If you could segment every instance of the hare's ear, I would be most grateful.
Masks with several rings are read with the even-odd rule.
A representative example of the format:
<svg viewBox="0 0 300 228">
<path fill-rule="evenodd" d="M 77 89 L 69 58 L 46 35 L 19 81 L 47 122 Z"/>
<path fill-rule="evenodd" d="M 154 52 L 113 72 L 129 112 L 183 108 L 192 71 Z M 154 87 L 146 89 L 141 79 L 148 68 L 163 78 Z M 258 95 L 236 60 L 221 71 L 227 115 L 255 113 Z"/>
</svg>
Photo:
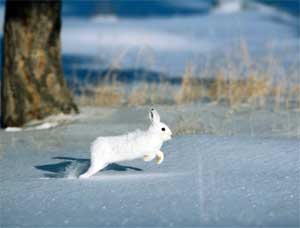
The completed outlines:
<svg viewBox="0 0 300 228">
<path fill-rule="evenodd" d="M 158 113 L 155 109 L 152 108 L 150 112 L 149 113 L 149 117 L 152 123 L 159 123 L 160 121 L 160 117 Z"/>
</svg>

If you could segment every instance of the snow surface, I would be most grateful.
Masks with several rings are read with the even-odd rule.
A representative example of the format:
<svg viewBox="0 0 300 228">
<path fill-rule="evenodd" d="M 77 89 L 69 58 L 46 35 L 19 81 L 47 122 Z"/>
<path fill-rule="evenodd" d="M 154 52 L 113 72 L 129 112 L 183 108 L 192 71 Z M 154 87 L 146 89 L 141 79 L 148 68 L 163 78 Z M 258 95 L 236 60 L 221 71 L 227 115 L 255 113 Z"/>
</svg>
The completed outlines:
<svg viewBox="0 0 300 228">
<path fill-rule="evenodd" d="M 219 13 L 233 13 L 238 12 L 242 10 L 242 1 L 240 0 L 222 0 L 224 1 L 220 1 L 219 5 L 214 11 L 214 12 Z"/>
<path fill-rule="evenodd" d="M 267 139 L 245 136 L 221 137 L 209 135 L 178 136 L 164 145 L 162 149 L 165 153 L 165 161 L 159 166 L 153 162 L 147 163 L 140 160 L 110 165 L 106 170 L 87 180 L 80 180 L 75 177 L 87 169 L 89 162 L 89 143 L 99 135 L 113 135 L 125 132 L 137 127 L 146 127 L 146 115 L 133 115 L 132 111 L 145 114 L 143 110 L 125 111 L 116 118 L 116 111 L 110 109 L 99 111 L 92 109 L 70 124 L 43 131 L 0 132 L 0 149 L 1 211 L 0 215 L 1 227 L 19 227 L 23 226 L 34 227 L 46 226 L 61 227 L 99 227 L 114 226 L 139 227 L 143 226 L 156 227 L 188 227 L 192 226 L 203 227 L 242 227 L 249 226 L 272 227 L 299 227 L 299 171 L 300 140 L 296 139 L 271 138 Z M 167 114 L 161 117 L 166 121 Z"/>
<path fill-rule="evenodd" d="M 45 130 L 57 127 L 58 126 L 64 125 L 64 124 L 73 122 L 74 121 L 79 118 L 80 118 L 80 115 L 68 115 L 61 113 L 61 114 L 49 116 L 42 120 L 33 120 L 28 123 L 23 127 L 8 127 L 4 129 L 4 131 L 9 132 L 29 131 L 38 130 Z"/>
<path fill-rule="evenodd" d="M 44 123 L 43 123 L 34 127 L 21 128 L 19 127 L 9 127 L 5 128 L 5 131 L 10 132 L 16 132 L 24 130 L 44 130 L 56 127 L 59 124 L 55 123 L 46 122 Z"/>
</svg>

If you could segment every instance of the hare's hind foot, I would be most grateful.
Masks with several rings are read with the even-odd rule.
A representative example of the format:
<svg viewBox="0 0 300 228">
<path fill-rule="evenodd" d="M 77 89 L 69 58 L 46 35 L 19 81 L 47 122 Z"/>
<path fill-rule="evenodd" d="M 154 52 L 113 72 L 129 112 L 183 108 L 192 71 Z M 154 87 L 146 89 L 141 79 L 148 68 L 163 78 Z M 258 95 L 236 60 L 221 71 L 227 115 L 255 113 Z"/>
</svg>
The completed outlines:
<svg viewBox="0 0 300 228">
<path fill-rule="evenodd" d="M 106 167 L 107 165 L 108 164 L 103 164 L 101 165 L 91 165 L 87 171 L 83 174 L 78 177 L 81 178 L 79 179 L 88 178 L 95 174 L 99 171 Z"/>
<path fill-rule="evenodd" d="M 164 155 L 162 151 L 159 151 L 156 155 L 156 162 L 157 164 L 161 164 L 162 163 L 164 159 Z"/>
</svg>

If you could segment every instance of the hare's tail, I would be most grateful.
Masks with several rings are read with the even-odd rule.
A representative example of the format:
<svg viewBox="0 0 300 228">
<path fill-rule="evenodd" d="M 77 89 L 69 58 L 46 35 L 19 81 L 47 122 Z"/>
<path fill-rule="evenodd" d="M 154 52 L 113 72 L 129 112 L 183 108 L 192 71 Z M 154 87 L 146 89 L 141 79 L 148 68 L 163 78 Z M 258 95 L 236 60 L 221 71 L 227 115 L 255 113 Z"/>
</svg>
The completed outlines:
<svg viewBox="0 0 300 228">
<path fill-rule="evenodd" d="M 74 161 L 72 161 L 72 163 L 66 167 L 65 171 L 64 169 L 64 175 L 63 173 L 64 178 L 72 179 L 77 178 L 80 173 L 82 173 L 82 171 L 86 169 L 86 165 L 84 165 L 80 162 Z"/>
</svg>

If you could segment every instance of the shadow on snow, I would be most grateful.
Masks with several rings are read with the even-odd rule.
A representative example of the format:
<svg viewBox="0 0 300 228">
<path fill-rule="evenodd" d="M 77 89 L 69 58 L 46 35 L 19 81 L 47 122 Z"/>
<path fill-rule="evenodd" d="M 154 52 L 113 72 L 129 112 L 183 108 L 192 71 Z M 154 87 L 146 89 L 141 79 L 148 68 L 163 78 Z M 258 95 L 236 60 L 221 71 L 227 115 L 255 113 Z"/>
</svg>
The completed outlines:
<svg viewBox="0 0 300 228">
<path fill-rule="evenodd" d="M 44 173 L 44 176 L 50 178 L 62 178 L 70 176 L 76 176 L 76 177 L 87 170 L 90 164 L 90 159 L 85 159 L 69 157 L 62 157 L 58 156 L 60 157 L 53 157 L 53 159 L 65 160 L 60 162 L 51 164 L 42 165 L 34 166 L 34 167 L 39 170 L 46 171 L 49 173 Z M 105 171 L 124 171 L 122 172 L 129 170 L 138 171 L 142 171 L 142 169 L 130 166 L 120 165 L 116 163 L 112 163 L 102 170 L 102 172 Z"/>
</svg>

